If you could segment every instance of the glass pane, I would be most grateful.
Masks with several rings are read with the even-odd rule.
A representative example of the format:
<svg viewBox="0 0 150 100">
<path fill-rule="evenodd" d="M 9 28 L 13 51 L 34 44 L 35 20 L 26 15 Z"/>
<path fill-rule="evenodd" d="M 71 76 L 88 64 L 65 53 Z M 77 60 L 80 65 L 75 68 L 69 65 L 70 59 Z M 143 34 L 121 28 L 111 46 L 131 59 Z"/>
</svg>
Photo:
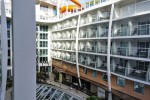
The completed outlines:
<svg viewBox="0 0 150 100">
<path fill-rule="evenodd" d="M 120 77 L 117 77 L 117 85 L 123 87 L 125 86 L 125 79 Z"/>
<path fill-rule="evenodd" d="M 138 93 L 144 94 L 144 84 L 136 82 L 134 82 L 134 91 Z"/>
<path fill-rule="evenodd" d="M 70 95 L 66 94 L 64 94 L 61 99 L 62 100 L 68 100 L 72 97 Z"/>
<path fill-rule="evenodd" d="M 53 100 L 59 100 L 60 97 L 63 92 L 58 90 L 57 91 L 52 99 Z"/>
</svg>

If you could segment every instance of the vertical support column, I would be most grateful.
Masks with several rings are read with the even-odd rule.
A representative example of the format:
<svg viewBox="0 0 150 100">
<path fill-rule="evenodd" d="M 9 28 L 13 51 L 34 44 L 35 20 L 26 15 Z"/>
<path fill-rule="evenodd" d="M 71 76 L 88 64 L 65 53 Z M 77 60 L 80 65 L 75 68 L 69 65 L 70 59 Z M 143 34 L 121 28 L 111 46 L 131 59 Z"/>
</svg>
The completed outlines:
<svg viewBox="0 0 150 100">
<path fill-rule="evenodd" d="M 110 18 L 109 23 L 109 27 L 108 40 L 107 53 L 107 68 L 108 82 L 108 91 L 111 92 L 111 79 L 110 66 L 110 57 L 111 43 L 111 31 L 112 27 L 111 29 L 112 25 L 112 20 L 114 8 L 114 4 L 112 4 L 111 9 Z"/>
<path fill-rule="evenodd" d="M 35 11 L 35 0 L 12 0 L 12 10 L 13 32 L 13 83 L 13 100 L 36 100 L 36 30 Z"/>
<path fill-rule="evenodd" d="M 79 29 L 81 16 L 79 13 L 78 20 L 77 28 L 76 37 L 76 65 L 78 78 L 79 84 L 81 86 L 80 74 L 78 60 L 78 39 Z"/>
<path fill-rule="evenodd" d="M 0 47 L 1 51 L 1 55 L 0 53 L 1 59 L 1 65 L 0 66 L 2 67 L 1 72 L 2 78 L 1 76 L 2 80 L 0 81 L 2 81 L 0 85 L 1 85 L 0 92 L 0 100 L 5 100 L 5 96 L 6 86 L 7 72 L 7 60 L 8 56 L 7 53 L 8 49 L 7 42 L 7 31 L 6 16 L 5 9 L 4 0 L 2 0 L 0 1 L 1 5 L 1 49 Z"/>
</svg>

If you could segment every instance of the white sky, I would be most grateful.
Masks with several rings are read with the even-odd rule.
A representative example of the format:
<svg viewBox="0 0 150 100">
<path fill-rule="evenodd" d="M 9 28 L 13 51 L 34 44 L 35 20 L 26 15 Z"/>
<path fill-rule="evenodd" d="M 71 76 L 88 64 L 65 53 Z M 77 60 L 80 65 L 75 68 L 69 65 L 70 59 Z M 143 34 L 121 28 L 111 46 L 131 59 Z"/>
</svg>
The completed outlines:
<svg viewBox="0 0 150 100">
<path fill-rule="evenodd" d="M 92 0 L 79 0 L 80 3 L 83 4 L 86 2 L 90 1 Z"/>
<path fill-rule="evenodd" d="M 81 4 L 86 4 L 84 3 L 92 0 L 78 0 Z M 70 2 L 72 5 L 71 1 Z"/>
</svg>

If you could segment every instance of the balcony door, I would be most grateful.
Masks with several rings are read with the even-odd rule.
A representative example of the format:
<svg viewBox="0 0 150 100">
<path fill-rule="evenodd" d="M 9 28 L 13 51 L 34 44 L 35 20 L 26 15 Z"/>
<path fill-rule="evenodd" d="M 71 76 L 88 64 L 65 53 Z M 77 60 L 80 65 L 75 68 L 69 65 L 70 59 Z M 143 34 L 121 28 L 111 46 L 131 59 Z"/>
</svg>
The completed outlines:
<svg viewBox="0 0 150 100">
<path fill-rule="evenodd" d="M 140 70 L 147 71 L 150 63 L 149 62 L 145 62 L 137 61 L 136 64 L 138 70 Z"/>
<path fill-rule="evenodd" d="M 120 54 L 123 55 L 127 55 L 127 52 L 128 48 L 127 50 L 128 44 L 127 42 L 120 42 Z"/>
<path fill-rule="evenodd" d="M 120 29 L 121 33 L 120 35 L 123 36 L 127 36 L 127 35 L 129 32 L 129 28 L 128 24 L 122 24 L 121 27 L 121 31 Z"/>
<path fill-rule="evenodd" d="M 120 66 L 124 67 L 128 66 L 127 65 L 128 60 L 122 59 L 120 59 Z"/>
<path fill-rule="evenodd" d="M 147 58 L 148 56 L 149 46 L 149 42 L 138 42 L 137 46 L 138 48 L 138 55 L 141 57 Z"/>
<path fill-rule="evenodd" d="M 150 22 L 138 22 L 138 35 L 146 35 L 150 34 Z"/>
</svg>

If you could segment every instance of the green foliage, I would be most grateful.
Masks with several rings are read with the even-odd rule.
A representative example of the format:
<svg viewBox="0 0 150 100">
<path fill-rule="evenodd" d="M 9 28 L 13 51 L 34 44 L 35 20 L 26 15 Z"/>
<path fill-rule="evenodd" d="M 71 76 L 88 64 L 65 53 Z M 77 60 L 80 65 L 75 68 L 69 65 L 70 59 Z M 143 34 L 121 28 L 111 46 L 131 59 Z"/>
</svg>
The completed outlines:
<svg viewBox="0 0 150 100">
<path fill-rule="evenodd" d="M 7 79 L 6 88 L 7 89 L 11 88 L 13 83 L 12 81 L 12 77 Z"/>
<path fill-rule="evenodd" d="M 46 81 L 49 77 L 49 75 L 47 73 L 43 72 L 37 72 L 37 77 L 36 75 L 37 79 L 36 78 L 37 82 L 46 82 Z"/>
<path fill-rule="evenodd" d="M 102 99 L 96 96 L 89 96 L 91 97 L 87 97 L 86 100 L 102 100 Z"/>
</svg>

